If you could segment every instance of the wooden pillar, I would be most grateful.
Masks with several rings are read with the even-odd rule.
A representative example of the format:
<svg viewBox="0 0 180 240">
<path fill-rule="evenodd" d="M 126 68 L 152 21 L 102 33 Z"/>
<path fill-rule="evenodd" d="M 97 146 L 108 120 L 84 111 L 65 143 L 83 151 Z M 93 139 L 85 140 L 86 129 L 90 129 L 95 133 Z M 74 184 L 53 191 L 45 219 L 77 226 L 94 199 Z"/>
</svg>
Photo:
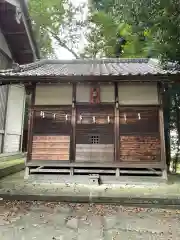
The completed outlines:
<svg viewBox="0 0 180 240">
<path fill-rule="evenodd" d="M 114 124 L 114 130 L 115 146 L 115 162 L 119 162 L 120 156 L 120 149 L 119 134 L 119 106 L 118 91 L 118 85 L 119 84 L 115 83 L 115 116 L 114 121 L 115 119 Z"/>
<path fill-rule="evenodd" d="M 161 152 L 161 164 L 163 172 L 163 178 L 166 178 L 166 169 L 167 171 L 166 162 L 166 154 L 165 145 L 164 128 L 164 124 L 163 107 L 163 100 L 164 90 L 163 85 L 159 83 L 158 85 L 159 105 L 159 128 L 160 136 Z"/>
<path fill-rule="evenodd" d="M 32 150 L 33 134 L 33 129 L 34 113 L 34 109 L 33 109 L 35 102 L 35 93 L 36 85 L 27 85 L 29 86 L 25 86 L 26 90 L 26 92 L 29 96 L 30 94 L 30 104 L 28 114 L 29 114 L 28 119 L 28 133 L 27 150 L 27 155 L 26 162 L 30 161 L 31 159 Z"/>
<path fill-rule="evenodd" d="M 165 145 L 166 157 L 166 161 L 168 172 L 170 169 L 171 154 L 170 139 L 170 126 L 169 128 L 170 120 L 170 109 L 169 111 L 170 105 L 170 87 L 168 83 L 164 84 L 165 91 L 163 97 L 163 106 L 164 124 L 164 131 Z"/>
<path fill-rule="evenodd" d="M 71 157 L 70 161 L 73 162 L 75 161 L 76 149 L 76 85 L 74 82 L 73 86 L 72 95 L 73 95 L 72 100 L 72 116 L 71 120 L 72 128 L 72 133 L 71 137 L 72 135 L 71 144 Z"/>
</svg>

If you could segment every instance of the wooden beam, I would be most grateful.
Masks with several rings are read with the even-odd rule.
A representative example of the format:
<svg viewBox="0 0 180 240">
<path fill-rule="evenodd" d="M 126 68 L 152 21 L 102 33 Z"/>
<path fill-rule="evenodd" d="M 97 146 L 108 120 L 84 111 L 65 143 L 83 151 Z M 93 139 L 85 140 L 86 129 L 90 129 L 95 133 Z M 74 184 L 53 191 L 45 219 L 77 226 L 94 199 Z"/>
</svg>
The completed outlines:
<svg viewBox="0 0 180 240">
<path fill-rule="evenodd" d="M 110 75 L 94 76 L 95 75 L 83 76 L 71 76 L 58 76 L 60 75 L 52 76 L 47 76 L 45 72 L 44 75 L 38 76 L 27 76 L 29 75 L 23 76 L 24 75 L 18 76 L 9 75 L 5 76 L 3 74 L 3 80 L 2 78 L 1 82 L 6 84 L 10 82 L 13 84 L 16 84 L 20 82 L 26 83 L 31 82 L 36 83 L 47 84 L 47 80 L 48 78 L 48 83 L 68 83 L 66 82 L 75 83 L 85 82 L 90 83 L 95 83 L 100 82 L 98 83 L 117 82 L 123 83 L 127 82 L 130 83 L 149 82 L 147 83 L 153 82 L 157 83 L 158 82 L 168 82 L 168 83 L 176 81 L 179 82 L 180 76 L 180 74 L 174 75 L 170 75 L 168 79 L 166 75 L 126 75 L 128 76 L 120 75 L 113 75 L 115 76 Z"/>
<path fill-rule="evenodd" d="M 25 86 L 26 90 L 26 93 L 30 95 L 31 97 L 29 109 L 28 126 L 28 138 L 27 145 L 28 143 L 27 148 L 27 156 L 26 160 L 28 163 L 31 159 L 32 151 L 33 135 L 33 129 L 34 115 L 34 111 L 33 107 L 35 103 L 35 93 L 36 85 L 31 85 L 29 86 Z"/>
<path fill-rule="evenodd" d="M 147 169 L 151 168 L 158 169 L 163 169 L 165 165 L 160 162 L 152 162 L 147 163 L 143 162 L 144 163 L 136 162 L 120 162 L 104 163 L 106 162 L 100 163 L 94 163 L 84 162 L 80 163 L 76 162 L 73 163 L 68 161 L 62 161 L 56 160 L 58 161 L 48 160 L 34 160 L 28 163 L 29 168 L 30 167 L 37 167 L 42 166 L 49 167 L 53 166 L 54 167 L 72 167 L 83 168 L 85 169 L 89 167 L 90 168 L 111 168 L 109 169 L 116 168 L 122 168 L 139 169 L 143 168 L 143 169 L 147 168 Z"/>
<path fill-rule="evenodd" d="M 72 92 L 72 119 L 71 124 L 72 122 L 72 128 L 71 143 L 71 160 L 69 161 L 73 162 L 75 161 L 76 153 L 76 85 L 74 82 Z"/>
<path fill-rule="evenodd" d="M 114 126 L 114 131 L 115 147 L 115 162 L 118 162 L 120 158 L 120 149 L 119 134 L 119 105 L 118 101 L 119 103 L 118 94 L 118 84 L 116 83 L 114 84 L 115 90 L 115 111 Z"/>
<path fill-rule="evenodd" d="M 27 33 L 24 31 L 20 31 L 22 32 L 4 32 L 5 37 L 7 35 L 22 35 Z"/>
<path fill-rule="evenodd" d="M 166 154 L 165 145 L 164 128 L 164 124 L 163 107 L 163 98 L 164 90 L 162 84 L 159 83 L 158 86 L 158 94 L 160 107 L 159 108 L 159 128 L 160 136 L 161 152 L 161 163 L 164 164 L 165 169 L 166 167 Z"/>
</svg>

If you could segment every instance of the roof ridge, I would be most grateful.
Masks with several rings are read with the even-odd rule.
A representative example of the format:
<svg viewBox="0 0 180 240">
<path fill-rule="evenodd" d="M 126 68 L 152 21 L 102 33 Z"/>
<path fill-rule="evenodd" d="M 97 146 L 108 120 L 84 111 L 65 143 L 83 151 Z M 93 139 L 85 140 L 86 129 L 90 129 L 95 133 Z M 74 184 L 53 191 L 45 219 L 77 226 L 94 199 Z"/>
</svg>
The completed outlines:
<svg viewBox="0 0 180 240">
<path fill-rule="evenodd" d="M 105 75 L 114 76 L 135 76 L 144 75 L 142 76 L 151 75 L 172 74 L 176 74 L 177 71 L 170 70 L 172 71 L 167 70 L 163 70 L 163 66 L 158 64 L 158 60 L 154 59 L 142 58 L 131 58 L 133 59 L 126 58 L 120 59 L 122 58 L 103 58 L 99 59 L 83 59 L 63 60 L 43 59 L 29 64 L 18 66 L 20 65 L 14 66 L 13 69 L 0 72 L 0 77 L 7 76 L 14 76 L 27 77 L 31 76 L 36 77 L 42 77 L 49 76 L 53 77 L 57 76 L 62 77 L 71 76 L 101 76 Z M 180 74 L 180 70 L 178 73 Z"/>
<path fill-rule="evenodd" d="M 0 73 L 17 72 L 24 72 L 30 70 L 35 69 L 43 65 L 48 64 L 76 64 L 85 63 L 83 64 L 90 63 L 103 63 L 101 64 L 108 63 L 148 63 L 149 59 L 147 58 L 101 58 L 97 59 L 93 58 L 89 59 L 91 58 L 84 59 L 82 58 L 80 59 L 63 60 L 59 59 L 44 59 L 38 60 L 34 62 L 26 64 L 20 65 L 19 64 L 19 69 L 15 69 L 13 68 L 4 70 L 0 70 Z"/>
<path fill-rule="evenodd" d="M 148 63 L 149 59 L 147 58 L 101 58 L 97 59 L 89 58 L 84 59 L 83 58 L 79 59 L 72 59 L 68 60 L 58 59 L 45 59 L 39 60 L 35 62 L 28 64 L 24 65 L 21 65 L 23 69 L 23 66 L 26 67 L 37 66 L 45 64 L 67 64 L 84 63 L 103 63 L 109 62 L 126 63 Z"/>
</svg>

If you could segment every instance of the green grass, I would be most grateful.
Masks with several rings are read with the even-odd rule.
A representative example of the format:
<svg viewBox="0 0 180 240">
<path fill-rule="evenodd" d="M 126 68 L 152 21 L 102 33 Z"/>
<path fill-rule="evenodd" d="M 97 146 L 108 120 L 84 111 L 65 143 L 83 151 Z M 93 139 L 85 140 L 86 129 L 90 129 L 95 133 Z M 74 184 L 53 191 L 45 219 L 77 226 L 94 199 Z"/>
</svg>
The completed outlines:
<svg viewBox="0 0 180 240">
<path fill-rule="evenodd" d="M 24 159 L 15 159 L 11 160 L 8 160 L 0 162 L 0 169 L 3 169 L 8 167 L 17 165 L 23 163 L 24 163 Z"/>
</svg>

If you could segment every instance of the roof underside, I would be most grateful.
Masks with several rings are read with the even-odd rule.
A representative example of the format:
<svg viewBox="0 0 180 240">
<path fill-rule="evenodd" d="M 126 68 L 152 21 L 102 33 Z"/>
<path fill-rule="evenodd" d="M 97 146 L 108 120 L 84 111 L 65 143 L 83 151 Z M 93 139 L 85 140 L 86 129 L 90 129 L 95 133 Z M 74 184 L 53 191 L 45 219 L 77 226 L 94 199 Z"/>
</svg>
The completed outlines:
<svg viewBox="0 0 180 240">
<path fill-rule="evenodd" d="M 29 63 L 34 61 L 33 51 L 32 50 L 24 23 L 23 24 L 22 18 L 20 23 L 17 22 L 15 16 L 16 18 L 16 7 L 13 5 L 5 1 L 0 1 L 0 27 L 5 37 L 8 44 L 10 50 L 12 54 L 13 58 L 14 61 L 20 64 L 24 64 Z"/>
<path fill-rule="evenodd" d="M 1 71 L 0 73 L 1 81 L 6 81 L 11 78 L 15 80 L 19 79 L 21 81 L 27 81 L 28 78 L 31 81 L 39 81 L 46 82 L 53 78 L 60 79 L 78 80 L 82 79 L 93 80 L 97 80 L 99 76 L 104 79 L 107 79 L 112 76 L 111 80 L 116 79 L 135 79 L 147 77 L 167 76 L 171 75 L 175 75 L 179 73 L 177 70 L 163 70 L 157 62 L 157 61 L 145 59 L 103 59 L 85 60 L 80 59 L 76 60 L 71 60 L 67 61 L 59 60 L 43 60 L 30 64 L 19 66 L 15 69 Z"/>
</svg>

